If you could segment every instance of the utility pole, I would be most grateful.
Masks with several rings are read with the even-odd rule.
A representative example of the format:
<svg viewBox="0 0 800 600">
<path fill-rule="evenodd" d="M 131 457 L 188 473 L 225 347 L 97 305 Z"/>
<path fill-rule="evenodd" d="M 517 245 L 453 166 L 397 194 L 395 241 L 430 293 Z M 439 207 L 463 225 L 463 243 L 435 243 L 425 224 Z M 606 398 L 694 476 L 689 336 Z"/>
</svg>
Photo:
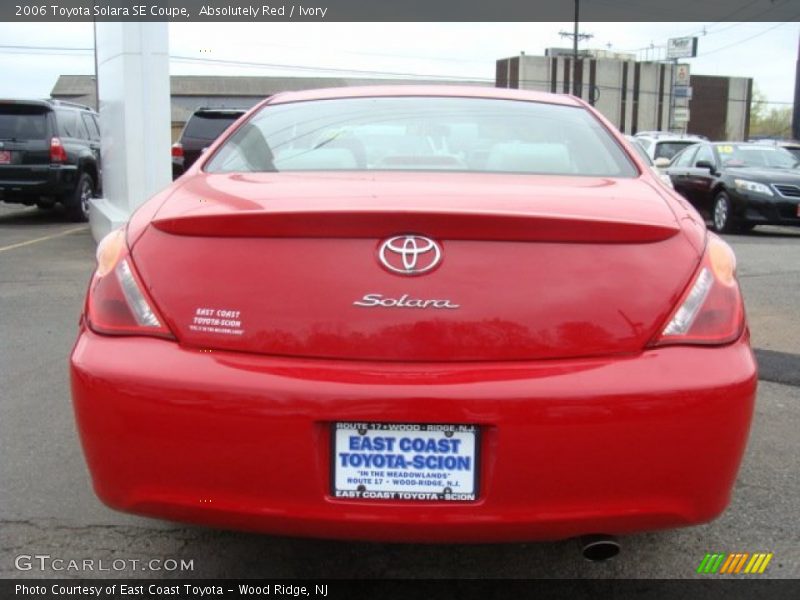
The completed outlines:
<svg viewBox="0 0 800 600">
<path fill-rule="evenodd" d="M 571 75 L 573 95 L 580 96 L 581 91 L 578 85 L 576 76 L 577 72 L 578 52 L 578 44 L 580 40 L 591 39 L 593 35 L 579 32 L 579 8 L 580 0 L 574 0 L 574 31 L 571 33 L 563 31 L 558 32 L 561 37 L 570 37 L 573 41 L 573 51 Z"/>
<path fill-rule="evenodd" d="M 98 59 L 97 44 L 97 25 L 96 18 L 93 16 L 92 22 L 93 22 L 93 47 L 94 69 L 95 104 L 94 109 L 99 113 L 100 108 L 99 105 L 100 100 L 99 95 Z M 93 0 L 93 14 L 95 14 L 96 0 Z"/>
<path fill-rule="evenodd" d="M 674 120 L 675 112 L 675 85 L 676 73 L 678 66 L 678 59 L 672 59 L 671 64 L 670 75 L 669 96 L 669 109 L 667 123 L 667 130 L 672 133 L 676 127 Z"/>
<path fill-rule="evenodd" d="M 792 126 L 792 137 L 796 140 L 800 140 L 800 44 L 799 42 L 798 51 L 798 58 L 796 64 L 795 87 L 793 111 Z"/>
<path fill-rule="evenodd" d="M 93 19 L 93 35 L 94 43 L 93 47 L 94 61 L 94 76 L 95 98 L 95 104 L 94 108 L 98 113 L 100 109 L 99 104 L 100 100 L 99 93 L 98 61 L 97 44 L 97 31 L 96 27 L 97 25 L 96 20 Z"/>
</svg>

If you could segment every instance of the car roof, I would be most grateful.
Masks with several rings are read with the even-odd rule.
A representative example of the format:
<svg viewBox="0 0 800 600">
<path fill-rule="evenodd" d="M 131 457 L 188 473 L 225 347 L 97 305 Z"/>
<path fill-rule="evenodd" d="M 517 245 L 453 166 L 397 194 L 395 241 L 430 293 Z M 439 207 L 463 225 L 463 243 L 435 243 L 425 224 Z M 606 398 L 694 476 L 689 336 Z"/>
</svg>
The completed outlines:
<svg viewBox="0 0 800 600">
<path fill-rule="evenodd" d="M 20 105 L 26 105 L 46 107 L 51 108 L 52 104 L 49 100 L 31 99 L 0 99 L 0 104 L 7 105 L 11 104 Z"/>
<path fill-rule="evenodd" d="M 196 109 L 193 113 L 193 115 L 202 114 L 211 114 L 234 115 L 241 115 L 247 112 L 248 109 L 243 108 L 227 107 L 201 107 Z"/>
<path fill-rule="evenodd" d="M 770 149 L 782 149 L 786 147 L 782 146 L 776 146 L 769 144 L 758 144 L 750 142 L 740 141 L 707 141 L 701 142 L 715 147 L 724 146 L 743 146 L 748 147 L 759 146 L 763 148 Z"/>
<path fill-rule="evenodd" d="M 649 130 L 645 131 L 640 131 L 633 135 L 636 137 L 651 137 L 655 138 L 660 137 L 676 137 L 693 138 L 708 139 L 703 136 L 698 134 L 686 133 L 678 133 L 667 131 L 662 131 Z"/>
<path fill-rule="evenodd" d="M 796 148 L 800 147 L 800 141 L 794 140 L 786 140 L 766 139 L 761 140 L 748 140 L 748 143 L 759 145 Z"/>
<path fill-rule="evenodd" d="M 36 106 L 51 109 L 56 107 L 67 108 L 82 110 L 97 114 L 95 110 L 88 106 L 82 104 L 50 98 L 44 99 L 0 99 L 0 105 L 19 105 Z"/>
<path fill-rule="evenodd" d="M 707 141 L 697 137 L 676 135 L 660 135 L 658 136 L 635 136 L 635 139 L 640 140 L 647 140 L 655 142 L 686 142 L 691 144 L 703 142 Z"/>
<path fill-rule="evenodd" d="M 524 90 L 474 86 L 437 85 L 388 85 L 384 86 L 358 86 L 297 91 L 277 93 L 264 103 L 275 104 L 327 99 L 382 97 L 451 97 L 497 99 L 538 102 L 579 107 L 584 106 L 581 101 L 569 95 Z"/>
<path fill-rule="evenodd" d="M 731 140 L 727 141 L 724 140 L 722 141 L 705 142 L 715 146 L 726 145 L 733 145 L 752 146 L 756 145 L 749 142 Z"/>
</svg>

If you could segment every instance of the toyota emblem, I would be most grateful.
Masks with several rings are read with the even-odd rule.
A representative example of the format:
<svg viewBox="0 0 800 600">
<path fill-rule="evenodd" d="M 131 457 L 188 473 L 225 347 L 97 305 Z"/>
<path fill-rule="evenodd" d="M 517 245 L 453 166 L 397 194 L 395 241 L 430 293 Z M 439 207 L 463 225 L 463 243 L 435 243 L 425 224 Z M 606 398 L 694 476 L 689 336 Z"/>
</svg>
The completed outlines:
<svg viewBox="0 0 800 600">
<path fill-rule="evenodd" d="M 386 269 L 394 273 L 405 275 L 419 275 L 430 271 L 437 267 L 441 261 L 442 255 L 441 248 L 438 243 L 427 237 L 415 235 L 400 235 L 385 240 L 379 247 L 378 256 L 381 263 Z"/>
</svg>

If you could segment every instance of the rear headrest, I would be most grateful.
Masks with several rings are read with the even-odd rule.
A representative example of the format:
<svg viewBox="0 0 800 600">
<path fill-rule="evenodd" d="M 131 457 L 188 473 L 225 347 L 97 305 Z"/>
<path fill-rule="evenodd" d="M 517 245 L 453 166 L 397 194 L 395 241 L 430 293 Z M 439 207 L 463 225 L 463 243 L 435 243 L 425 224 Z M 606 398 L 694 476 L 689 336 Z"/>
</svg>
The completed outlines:
<svg viewBox="0 0 800 600">
<path fill-rule="evenodd" d="M 532 143 L 512 142 L 495 144 L 491 149 L 487 160 L 486 169 L 492 171 L 500 171 L 534 173 L 571 173 L 573 170 L 568 151 L 565 145 L 556 143 Z"/>
<path fill-rule="evenodd" d="M 319 148 L 304 150 L 292 150 L 286 151 L 275 158 L 274 163 L 277 170 L 344 170 L 357 168 L 357 161 L 352 151 L 342 148 Z"/>
</svg>

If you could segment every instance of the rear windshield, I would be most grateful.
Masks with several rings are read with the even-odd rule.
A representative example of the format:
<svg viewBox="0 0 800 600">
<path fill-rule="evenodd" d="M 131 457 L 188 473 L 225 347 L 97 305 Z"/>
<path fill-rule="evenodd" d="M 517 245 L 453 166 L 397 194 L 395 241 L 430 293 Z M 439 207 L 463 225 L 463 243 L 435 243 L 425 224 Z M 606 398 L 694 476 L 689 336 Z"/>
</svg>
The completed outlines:
<svg viewBox="0 0 800 600">
<path fill-rule="evenodd" d="M 219 150 L 206 167 L 209 172 L 321 171 L 386 170 L 496 172 L 632 177 L 639 174 L 624 152 L 598 120 L 583 108 L 521 101 L 469 98 L 418 97 L 380 97 L 321 100 L 266 106 L 237 131 Z"/>
<path fill-rule="evenodd" d="M 783 148 L 795 157 L 795 159 L 796 159 L 800 161 L 800 147 L 785 147 Z"/>
<path fill-rule="evenodd" d="M 47 138 L 47 115 L 48 109 L 44 107 L 25 105 L 0 105 L 0 139 L 11 140 L 42 139 Z"/>
<path fill-rule="evenodd" d="M 653 159 L 664 158 L 671 159 L 679 152 L 688 146 L 698 143 L 698 140 L 688 140 L 682 141 L 657 142 Z"/>
<path fill-rule="evenodd" d="M 641 144 L 639 140 L 634 138 L 629 140 L 631 145 L 637 153 L 641 159 L 645 161 L 647 164 L 652 165 L 653 161 L 647 153 Z"/>
<path fill-rule="evenodd" d="M 214 140 L 223 132 L 235 121 L 239 118 L 239 114 L 202 113 L 193 115 L 187 123 L 182 137 L 194 138 L 208 140 Z"/>
</svg>

